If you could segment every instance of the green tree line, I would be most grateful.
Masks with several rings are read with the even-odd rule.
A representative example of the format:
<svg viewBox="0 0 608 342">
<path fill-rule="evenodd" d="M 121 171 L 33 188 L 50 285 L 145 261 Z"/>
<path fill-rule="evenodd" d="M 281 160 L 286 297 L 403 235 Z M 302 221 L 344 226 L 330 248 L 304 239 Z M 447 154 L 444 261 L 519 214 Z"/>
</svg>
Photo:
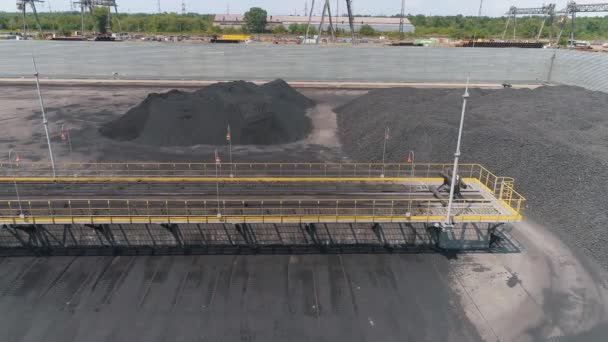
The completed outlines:
<svg viewBox="0 0 608 342">
<path fill-rule="evenodd" d="M 215 33 L 219 31 L 212 26 L 213 16 L 209 15 L 192 14 L 180 15 L 174 13 L 152 14 L 121 14 L 117 17 L 112 13 L 112 31 L 116 32 L 145 33 Z M 68 35 L 74 31 L 81 31 L 81 17 L 79 12 L 59 12 L 55 13 L 39 13 L 39 18 L 43 31 L 52 31 Z M 0 30 L 4 31 L 19 32 L 22 28 L 22 19 L 21 14 L 0 12 Z M 99 31 L 98 19 L 87 13 L 84 22 L 85 31 Z M 25 20 L 29 30 L 37 30 L 36 22 L 33 14 L 28 14 Z"/>
<path fill-rule="evenodd" d="M 440 36 L 458 39 L 465 38 L 494 38 L 501 37 L 505 28 L 507 17 L 501 17 L 442 16 L 408 15 L 408 18 L 416 28 L 416 32 L 407 36 L 412 37 L 419 37 Z M 173 13 L 164 13 L 162 14 L 121 14 L 117 17 L 112 15 L 112 27 L 114 32 L 120 31 L 134 33 L 212 34 L 223 32 L 218 28 L 212 26 L 213 15 L 190 14 L 180 15 Z M 80 14 L 76 12 L 60 12 L 56 13 L 40 13 L 39 17 L 44 31 L 54 31 L 65 35 L 81 29 Z M 603 17 L 578 17 L 576 23 L 576 34 L 579 39 L 608 39 L 608 16 Z M 532 16 L 518 18 L 516 36 L 521 39 L 530 39 L 536 36 L 542 21 L 541 17 Z M 16 32 L 21 30 L 21 15 L 17 13 L 0 12 L 0 30 Z M 287 33 L 301 35 L 306 32 L 306 25 L 300 25 L 294 24 L 287 27 L 281 27 L 269 33 L 282 34 Z M 554 37 L 559 30 L 559 17 L 556 17 L 553 23 L 547 23 L 542 33 L 542 38 L 548 38 L 552 27 Z M 90 15 L 85 15 L 85 31 L 94 31 L 98 26 L 96 20 Z M 36 25 L 33 15 L 28 14 L 26 18 L 27 25 L 30 30 L 36 30 Z M 364 35 L 382 34 L 366 26 Z M 244 31 L 236 29 L 226 29 L 223 33 L 240 33 Z M 507 37 L 512 38 L 513 32 L 512 25 L 507 33 Z M 570 27 L 569 20 L 565 32 L 565 36 L 569 35 Z M 310 34 L 316 34 L 316 27 L 310 27 Z M 398 33 L 390 33 L 389 36 L 396 36 Z M 119 30 L 118 19 L 121 25 Z M 338 32 L 343 34 L 347 32 Z"/>
<path fill-rule="evenodd" d="M 441 16 L 431 16 L 417 15 L 407 17 L 416 28 L 416 36 L 422 36 L 439 35 L 454 38 L 489 38 L 502 37 L 508 18 L 504 17 L 493 18 L 489 17 Z M 576 19 L 576 36 L 581 39 L 589 39 L 608 38 L 608 16 L 602 17 L 580 17 Z M 517 17 L 516 38 L 535 38 L 542 25 L 542 18 L 538 16 Z M 559 31 L 561 17 L 555 17 L 553 21 L 547 20 L 540 37 L 549 38 L 552 30 L 555 37 Z M 507 39 L 513 37 L 513 24 L 511 23 L 506 35 Z M 566 35 L 570 33 L 570 19 L 564 31 Z"/>
</svg>

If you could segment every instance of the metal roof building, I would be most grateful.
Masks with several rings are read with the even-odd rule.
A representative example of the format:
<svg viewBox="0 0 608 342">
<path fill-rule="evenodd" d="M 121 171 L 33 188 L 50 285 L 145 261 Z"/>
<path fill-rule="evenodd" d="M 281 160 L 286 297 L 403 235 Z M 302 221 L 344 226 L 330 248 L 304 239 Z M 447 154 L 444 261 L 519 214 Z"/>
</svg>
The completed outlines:
<svg viewBox="0 0 608 342">
<path fill-rule="evenodd" d="M 374 30 L 384 32 L 399 31 L 400 18 L 370 17 L 354 17 L 354 25 L 356 32 L 364 25 L 370 25 Z M 241 28 L 244 24 L 244 15 L 238 14 L 216 14 L 214 20 L 213 25 L 222 28 Z M 267 29 L 271 29 L 279 25 L 282 25 L 287 28 L 290 24 L 307 24 L 308 20 L 308 16 L 277 16 L 269 15 L 267 18 Z M 339 17 L 332 17 L 337 28 L 349 31 L 349 26 L 348 17 L 341 16 Z M 414 32 L 415 28 L 406 17 L 404 20 L 404 32 Z M 311 26 L 318 26 L 321 21 L 321 16 L 313 16 L 311 19 Z M 326 17 L 324 24 L 325 30 L 329 26 L 329 21 Z"/>
</svg>

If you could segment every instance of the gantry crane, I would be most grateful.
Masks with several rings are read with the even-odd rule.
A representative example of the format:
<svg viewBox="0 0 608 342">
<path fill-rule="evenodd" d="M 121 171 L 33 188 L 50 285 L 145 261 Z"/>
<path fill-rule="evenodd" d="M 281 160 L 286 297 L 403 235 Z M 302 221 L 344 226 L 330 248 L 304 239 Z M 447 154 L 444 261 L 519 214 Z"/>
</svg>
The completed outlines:
<svg viewBox="0 0 608 342">
<path fill-rule="evenodd" d="M 316 40 L 316 44 L 319 44 L 321 34 L 326 14 L 327 13 L 329 20 L 329 29 L 332 40 L 335 36 L 335 31 L 333 26 L 333 22 L 331 12 L 329 0 L 325 0 L 325 2 L 322 13 L 321 21 L 319 24 L 318 30 L 318 34 Z"/>
<path fill-rule="evenodd" d="M 16 3 L 17 9 L 22 13 L 23 29 L 23 38 L 26 39 L 27 35 L 26 12 L 26 8 L 28 3 L 32 9 L 39 32 L 42 33 L 42 29 L 35 5 L 36 2 L 44 2 L 41 0 L 17 0 Z"/>
<path fill-rule="evenodd" d="M 110 31 L 112 19 L 111 18 L 111 8 L 114 8 L 116 15 L 117 21 L 119 26 L 119 30 L 121 30 L 121 25 L 119 20 L 117 7 L 116 0 L 79 0 L 77 1 L 73 1 L 74 4 L 80 5 L 81 17 L 81 30 L 84 35 L 84 21 L 85 11 L 88 11 L 91 15 L 93 12 L 93 8 L 98 7 L 106 7 L 108 10 L 108 19 L 106 25 L 107 30 Z"/>
<path fill-rule="evenodd" d="M 511 22 L 513 23 L 513 40 L 516 36 L 517 22 L 517 15 L 542 15 L 543 17 L 542 23 L 535 40 L 539 40 L 548 17 L 551 24 L 555 15 L 555 4 L 550 4 L 541 7 L 531 8 L 520 8 L 512 6 L 506 14 L 508 15 L 507 22 L 502 37 L 503 41 L 504 40 Z M 550 34 L 552 37 L 552 28 Z"/>
<path fill-rule="evenodd" d="M 608 12 L 608 3 L 594 4 L 578 4 L 574 1 L 570 1 L 564 9 L 557 13 L 562 15 L 560 21 L 560 30 L 557 39 L 557 43 L 558 45 L 567 23 L 567 18 L 571 15 L 571 32 L 570 36 L 571 44 L 574 44 L 575 36 L 575 23 L 576 13 L 580 13 L 583 12 L 587 13 L 600 12 Z"/>
<path fill-rule="evenodd" d="M 403 39 L 404 37 L 404 30 L 405 12 L 405 0 L 402 0 L 401 4 L 400 19 L 399 27 L 400 39 Z"/>
<path fill-rule="evenodd" d="M 352 8 L 352 1 L 350 0 L 346 0 L 347 6 L 347 11 L 349 19 L 349 23 L 351 34 L 351 43 L 353 44 L 357 43 L 355 41 L 355 37 L 354 22 Z"/>
<path fill-rule="evenodd" d="M 329 30 L 332 38 L 336 37 L 335 36 L 336 27 L 334 27 L 331 13 L 330 2 L 329 0 L 325 0 L 324 2 L 322 14 L 320 23 L 318 29 L 318 34 L 316 40 L 316 44 L 319 44 L 320 36 L 326 15 L 328 16 L 329 20 Z M 355 39 L 353 18 L 351 4 L 351 0 L 346 0 L 350 27 L 351 33 L 351 42 L 355 45 Z M 308 14 L 308 21 L 305 36 L 305 42 L 308 40 L 310 27 L 311 22 L 315 4 L 315 0 L 312 0 L 311 6 L 310 10 Z"/>
</svg>

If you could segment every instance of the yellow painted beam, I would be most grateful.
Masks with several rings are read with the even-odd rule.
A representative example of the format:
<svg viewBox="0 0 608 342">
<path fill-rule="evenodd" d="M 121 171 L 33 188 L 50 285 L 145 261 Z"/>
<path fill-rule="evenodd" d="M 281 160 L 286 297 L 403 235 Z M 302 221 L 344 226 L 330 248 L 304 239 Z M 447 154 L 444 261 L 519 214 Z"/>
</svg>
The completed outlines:
<svg viewBox="0 0 608 342">
<path fill-rule="evenodd" d="M 106 216 L 42 217 L 0 217 L 0 224 L 152 224 L 175 223 L 185 224 L 214 223 L 328 223 L 381 222 L 385 223 L 396 222 L 441 222 L 445 216 L 434 215 L 408 216 L 320 216 L 224 216 L 220 217 L 214 216 Z M 462 223 L 491 222 L 515 222 L 521 220 L 521 215 L 461 215 L 454 217 L 454 222 Z"/>
<path fill-rule="evenodd" d="M 139 182 L 146 183 L 159 183 L 206 182 L 210 183 L 221 182 L 240 183 L 263 182 L 283 182 L 287 183 L 304 182 L 310 183 L 319 182 L 331 183 L 344 182 L 441 182 L 443 178 L 423 178 L 389 177 L 385 178 L 375 177 L 233 177 L 221 177 L 217 178 L 211 177 L 135 177 L 34 177 L 0 177 L 0 183 L 4 182 L 33 183 L 135 183 Z"/>
</svg>

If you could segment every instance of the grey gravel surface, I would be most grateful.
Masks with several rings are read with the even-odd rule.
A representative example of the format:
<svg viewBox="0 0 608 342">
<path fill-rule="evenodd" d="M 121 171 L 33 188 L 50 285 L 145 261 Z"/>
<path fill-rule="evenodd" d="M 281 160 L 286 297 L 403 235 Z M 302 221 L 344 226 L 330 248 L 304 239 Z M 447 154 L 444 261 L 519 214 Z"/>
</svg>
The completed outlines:
<svg viewBox="0 0 608 342">
<path fill-rule="evenodd" d="M 295 341 L 481 341 L 474 327 L 468 322 L 455 294 L 445 285 L 448 281 L 449 261 L 440 255 L 343 255 L 277 256 L 235 256 L 66 257 L 40 258 L 0 258 L 0 339 L 13 342 L 46 341 L 113 341 Z"/>
<path fill-rule="evenodd" d="M 141 103 L 128 111 L 125 115 L 102 126 L 99 131 L 107 137 L 123 141 L 134 140 L 143 145 L 158 146 L 190 146 L 202 144 L 219 145 L 226 143 L 227 126 L 230 126 L 233 144 L 267 145 L 293 142 L 306 137 L 312 128 L 311 120 L 306 115 L 307 109 L 314 106 L 314 102 L 292 88 L 284 80 L 276 80 L 259 86 L 245 81 L 217 83 L 191 93 L 178 90 L 172 90 L 163 94 L 152 93 Z"/>
<path fill-rule="evenodd" d="M 608 197 L 605 193 L 608 187 L 608 117 L 605 112 L 608 107 L 608 94 L 575 87 L 558 86 L 534 89 L 471 90 L 464 131 L 461 161 L 483 164 L 498 175 L 515 177 L 515 187 L 527 198 L 524 214 L 553 228 L 569 241 L 587 251 L 604 266 L 608 268 L 608 231 L 605 226 L 608 221 Z M 390 126 L 392 136 L 387 145 L 387 161 L 405 162 L 409 150 L 414 150 L 417 162 L 452 162 L 455 149 L 464 90 L 395 88 L 383 90 L 375 90 L 337 109 L 339 133 L 344 151 L 356 161 L 381 160 L 385 124 Z"/>
</svg>

